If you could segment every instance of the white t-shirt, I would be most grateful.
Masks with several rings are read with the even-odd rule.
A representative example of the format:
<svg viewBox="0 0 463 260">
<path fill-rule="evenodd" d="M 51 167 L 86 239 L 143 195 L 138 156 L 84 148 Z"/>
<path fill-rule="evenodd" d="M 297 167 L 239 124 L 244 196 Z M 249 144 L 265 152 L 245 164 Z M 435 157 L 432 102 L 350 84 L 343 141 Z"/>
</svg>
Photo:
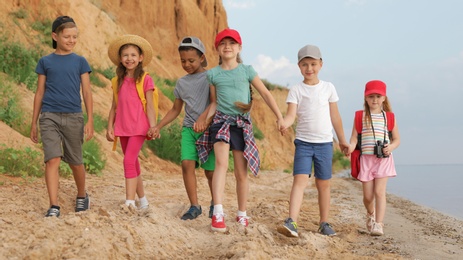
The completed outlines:
<svg viewBox="0 0 463 260">
<path fill-rule="evenodd" d="M 286 102 L 297 104 L 297 109 L 296 113 L 297 117 L 296 138 L 306 142 L 316 143 L 333 142 L 333 129 L 331 121 L 329 103 L 336 102 L 339 100 L 337 93 L 333 84 L 329 82 L 321 81 L 321 79 L 317 85 L 307 85 L 302 82 L 290 88 Z"/>
</svg>

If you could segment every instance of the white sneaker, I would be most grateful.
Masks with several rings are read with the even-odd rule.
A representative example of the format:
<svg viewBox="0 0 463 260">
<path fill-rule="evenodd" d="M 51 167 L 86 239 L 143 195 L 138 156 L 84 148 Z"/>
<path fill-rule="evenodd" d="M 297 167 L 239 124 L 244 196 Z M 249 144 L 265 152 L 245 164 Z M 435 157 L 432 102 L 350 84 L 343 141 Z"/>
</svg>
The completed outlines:
<svg viewBox="0 0 463 260">
<path fill-rule="evenodd" d="M 383 224 L 381 223 L 376 223 L 376 221 L 373 225 L 372 229 L 370 234 L 373 236 L 380 236 L 384 235 L 383 228 Z"/>
<path fill-rule="evenodd" d="M 374 212 L 371 214 L 370 215 L 367 211 L 366 220 L 366 225 L 368 232 L 371 232 L 374 224 L 375 222 L 375 212 Z"/>
</svg>

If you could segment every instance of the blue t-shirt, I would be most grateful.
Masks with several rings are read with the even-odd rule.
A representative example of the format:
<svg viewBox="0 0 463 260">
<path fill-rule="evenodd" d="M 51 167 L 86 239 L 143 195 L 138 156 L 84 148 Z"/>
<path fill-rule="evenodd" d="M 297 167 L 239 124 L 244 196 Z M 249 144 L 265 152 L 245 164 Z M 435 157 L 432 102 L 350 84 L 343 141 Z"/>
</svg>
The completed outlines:
<svg viewBox="0 0 463 260">
<path fill-rule="evenodd" d="M 52 53 L 40 59 L 35 70 L 37 74 L 46 75 L 45 92 L 42 101 L 42 106 L 41 111 L 44 112 L 67 113 L 77 113 L 82 112 L 80 91 L 81 85 L 81 75 L 85 73 L 91 73 L 90 66 L 85 58 L 74 53 L 66 55 L 59 55 Z"/>
<path fill-rule="evenodd" d="M 217 110 L 228 115 L 240 115 L 244 113 L 233 103 L 237 102 L 241 102 L 247 105 L 250 101 L 250 82 L 258 75 L 251 65 L 244 65 L 240 63 L 237 67 L 231 70 L 223 70 L 219 65 L 207 71 L 208 80 L 211 85 L 215 86 L 217 98 Z"/>
</svg>

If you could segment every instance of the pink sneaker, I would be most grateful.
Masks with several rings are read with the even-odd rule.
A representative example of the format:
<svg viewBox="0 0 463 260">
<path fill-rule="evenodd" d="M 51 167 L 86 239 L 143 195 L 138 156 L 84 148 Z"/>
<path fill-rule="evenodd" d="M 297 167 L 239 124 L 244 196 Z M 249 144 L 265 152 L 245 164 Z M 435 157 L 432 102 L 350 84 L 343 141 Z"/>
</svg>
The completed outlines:
<svg viewBox="0 0 463 260">
<path fill-rule="evenodd" d="M 249 217 L 247 216 L 237 216 L 236 219 L 237 222 L 245 227 L 248 227 L 249 222 L 248 221 Z"/>
<path fill-rule="evenodd" d="M 211 231 L 222 232 L 226 232 L 226 226 L 224 218 L 224 214 L 222 214 L 218 213 L 220 214 L 214 214 L 212 217 Z"/>
</svg>

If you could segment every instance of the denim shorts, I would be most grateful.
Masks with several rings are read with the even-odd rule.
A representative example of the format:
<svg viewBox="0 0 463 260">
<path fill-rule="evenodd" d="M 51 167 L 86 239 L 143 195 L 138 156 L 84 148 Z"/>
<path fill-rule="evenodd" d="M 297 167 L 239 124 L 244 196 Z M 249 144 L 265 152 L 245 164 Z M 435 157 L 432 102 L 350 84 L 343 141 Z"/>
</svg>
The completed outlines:
<svg viewBox="0 0 463 260">
<path fill-rule="evenodd" d="M 53 158 L 60 157 L 66 162 L 73 165 L 79 165 L 83 164 L 83 151 L 84 129 L 84 119 L 82 113 L 62 113 L 42 112 L 39 118 L 39 122 L 41 138 L 43 144 L 44 156 L 44 162 L 46 162 Z"/>
<path fill-rule="evenodd" d="M 235 125 L 231 125 L 230 128 L 230 150 L 235 150 L 244 151 L 245 145 L 243 130 L 243 128 L 240 128 Z M 211 125 L 209 130 L 212 142 L 214 143 L 223 141 L 224 140 L 217 139 L 215 138 L 218 132 L 222 126 L 222 124 L 213 124 L 215 125 Z"/>
<path fill-rule="evenodd" d="M 185 160 L 189 160 L 196 161 L 196 168 L 200 166 L 204 169 L 210 171 L 214 171 L 215 167 L 215 155 L 213 150 L 210 151 L 208 158 L 206 162 L 200 165 L 198 153 L 196 146 L 196 141 L 201 137 L 203 133 L 198 133 L 194 131 L 192 127 L 183 127 L 181 134 L 181 161 Z"/>
<path fill-rule="evenodd" d="M 321 143 L 311 143 L 296 139 L 295 139 L 294 143 L 296 148 L 295 149 L 294 163 L 293 170 L 293 175 L 302 174 L 307 174 L 311 177 L 312 167 L 312 162 L 314 166 L 314 174 L 315 178 L 323 180 L 331 179 L 332 175 L 333 142 Z"/>
</svg>

